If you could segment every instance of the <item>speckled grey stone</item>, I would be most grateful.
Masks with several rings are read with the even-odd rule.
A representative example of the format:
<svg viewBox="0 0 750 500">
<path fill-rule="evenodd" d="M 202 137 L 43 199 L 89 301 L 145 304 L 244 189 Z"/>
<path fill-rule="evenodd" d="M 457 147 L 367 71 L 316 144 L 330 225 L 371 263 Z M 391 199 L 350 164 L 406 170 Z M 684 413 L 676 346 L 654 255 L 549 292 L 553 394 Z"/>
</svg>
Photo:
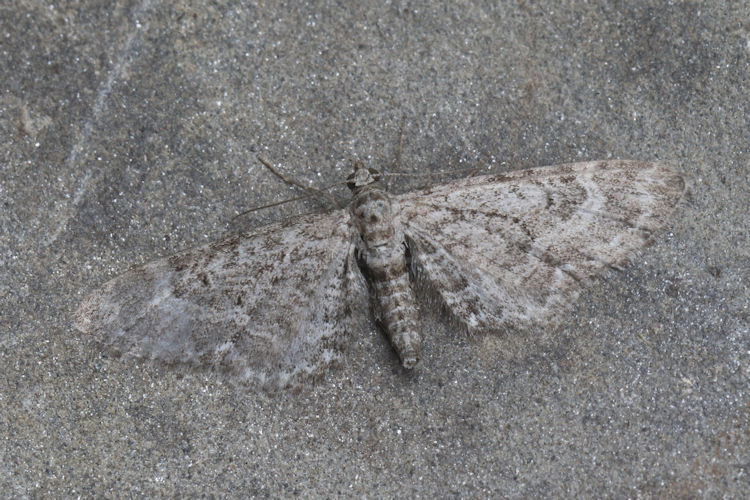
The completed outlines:
<svg viewBox="0 0 750 500">
<path fill-rule="evenodd" d="M 0 9 L 0 393 L 0 490 L 10 497 L 197 496 L 534 497 L 747 497 L 750 493 L 750 251 L 747 215 L 750 211 L 750 41 L 747 2 L 543 2 L 438 4 L 433 2 L 359 3 L 170 3 L 143 1 L 56 6 L 14 1 Z M 560 328 L 471 339 L 445 328 L 432 311 L 420 311 L 429 337 L 418 373 L 407 374 L 366 317 L 344 368 L 299 393 L 275 395 L 242 392 L 207 375 L 181 375 L 166 369 L 108 358 L 71 326 L 71 313 L 88 291 L 130 266 L 220 237 L 227 231 L 322 208 L 315 200 L 288 204 L 232 220 L 242 210 L 300 195 L 279 181 L 254 159 L 261 152 L 289 174 L 319 187 L 340 181 L 356 158 L 384 171 L 421 174 L 390 181 L 395 193 L 436 182 L 431 173 L 480 168 L 496 171 L 595 159 L 630 158 L 674 164 L 690 181 L 689 195 L 667 233 L 624 272 L 610 272 L 585 294 Z"/>
</svg>

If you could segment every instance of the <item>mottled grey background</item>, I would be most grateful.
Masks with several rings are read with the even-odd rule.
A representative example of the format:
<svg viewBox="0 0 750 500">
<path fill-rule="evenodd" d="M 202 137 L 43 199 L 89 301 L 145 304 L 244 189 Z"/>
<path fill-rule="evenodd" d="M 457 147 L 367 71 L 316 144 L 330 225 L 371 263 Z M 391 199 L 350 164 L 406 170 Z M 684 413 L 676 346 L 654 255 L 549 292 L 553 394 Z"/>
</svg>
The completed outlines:
<svg viewBox="0 0 750 500">
<path fill-rule="evenodd" d="M 742 497 L 750 494 L 750 239 L 747 222 L 750 211 L 750 4 L 746 1 L 688 2 L 643 1 L 387 2 L 241 2 L 88 1 L 61 5 L 14 0 L 0 6 L 0 491 L 11 497 L 200 496 L 533 497 Z M 434 311 L 422 310 L 426 341 L 424 362 L 416 374 L 406 375 L 368 317 L 355 333 L 346 366 L 299 394 L 267 395 L 240 390 L 206 375 L 181 373 L 109 358 L 71 327 L 71 313 L 88 291 L 134 264 L 211 240 L 228 230 L 322 208 L 314 201 L 287 204 L 232 221 L 244 209 L 299 195 L 259 165 L 259 152 L 290 174 L 318 186 L 341 181 L 357 158 L 383 170 L 421 174 L 392 182 L 394 192 L 439 180 L 425 174 L 472 168 L 504 170 L 564 162 L 616 158 L 666 161 L 688 176 L 691 190 L 669 230 L 623 272 L 608 272 L 582 299 L 558 329 L 468 339 L 447 330 Z"/>
</svg>

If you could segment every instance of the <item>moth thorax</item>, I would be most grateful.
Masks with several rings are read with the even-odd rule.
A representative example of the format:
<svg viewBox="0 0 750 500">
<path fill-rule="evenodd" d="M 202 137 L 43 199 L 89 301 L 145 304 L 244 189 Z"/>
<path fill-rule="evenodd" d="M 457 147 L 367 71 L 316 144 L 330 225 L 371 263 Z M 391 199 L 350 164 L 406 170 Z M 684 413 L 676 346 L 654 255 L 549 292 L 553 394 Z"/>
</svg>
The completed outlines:
<svg viewBox="0 0 750 500">
<path fill-rule="evenodd" d="M 369 246 L 382 244 L 394 235 L 392 210 L 390 197 L 378 185 L 367 186 L 354 196 L 352 207 L 355 223 L 360 234 Z"/>
</svg>

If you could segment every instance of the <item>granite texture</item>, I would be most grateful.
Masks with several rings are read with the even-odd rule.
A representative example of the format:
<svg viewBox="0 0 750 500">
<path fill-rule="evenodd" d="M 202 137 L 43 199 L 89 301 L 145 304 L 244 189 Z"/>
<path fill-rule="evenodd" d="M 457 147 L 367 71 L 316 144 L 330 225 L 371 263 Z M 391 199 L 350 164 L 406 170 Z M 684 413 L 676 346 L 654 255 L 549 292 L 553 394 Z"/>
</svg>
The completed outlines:
<svg viewBox="0 0 750 500">
<path fill-rule="evenodd" d="M 91 1 L 56 4 L 11 0 L 0 7 L 0 392 L 0 491 L 8 497 L 415 497 L 740 498 L 750 496 L 750 44 L 750 3 L 740 2 L 424 2 L 227 2 Z M 370 318 L 363 318 L 344 367 L 298 393 L 268 394 L 241 390 L 209 375 L 180 372 L 107 357 L 71 326 L 71 313 L 87 292 L 129 266 L 219 237 L 223 233 L 322 208 L 315 199 L 233 217 L 244 210 L 300 195 L 258 164 L 259 152 L 298 179 L 319 187 L 342 181 L 356 158 L 384 171 L 419 174 L 393 179 L 395 193 L 478 169 L 505 171 L 531 166 L 609 158 L 659 160 L 677 166 L 690 181 L 690 192 L 668 231 L 623 271 L 607 273 L 585 294 L 559 328 L 469 339 L 448 330 L 435 311 L 420 311 L 426 338 L 423 364 L 414 374 L 406 374 Z"/>
</svg>

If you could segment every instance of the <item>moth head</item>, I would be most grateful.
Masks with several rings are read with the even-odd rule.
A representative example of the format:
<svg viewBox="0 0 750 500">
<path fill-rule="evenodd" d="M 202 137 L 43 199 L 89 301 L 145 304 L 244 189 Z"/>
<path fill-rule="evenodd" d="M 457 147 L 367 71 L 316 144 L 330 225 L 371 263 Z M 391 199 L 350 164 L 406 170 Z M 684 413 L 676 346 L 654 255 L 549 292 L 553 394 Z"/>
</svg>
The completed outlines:
<svg viewBox="0 0 750 500">
<path fill-rule="evenodd" d="M 377 170 L 370 168 L 366 168 L 362 163 L 358 162 L 354 164 L 354 172 L 347 177 L 347 185 L 352 192 L 357 189 L 379 181 L 380 181 L 381 175 Z"/>
</svg>

